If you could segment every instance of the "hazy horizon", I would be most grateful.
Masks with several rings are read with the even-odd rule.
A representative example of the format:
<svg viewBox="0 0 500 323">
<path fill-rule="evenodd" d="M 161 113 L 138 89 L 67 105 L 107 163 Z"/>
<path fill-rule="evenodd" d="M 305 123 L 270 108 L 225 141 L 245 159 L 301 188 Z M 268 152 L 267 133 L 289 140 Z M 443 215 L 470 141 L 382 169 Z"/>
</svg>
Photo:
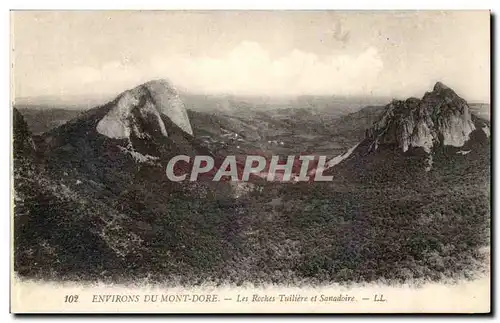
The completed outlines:
<svg viewBox="0 0 500 323">
<path fill-rule="evenodd" d="M 388 98 L 420 97 L 438 81 L 445 83 L 468 101 L 490 103 L 490 16 L 488 11 L 351 12 L 319 11 L 76 11 L 57 12 L 13 11 L 11 18 L 13 30 L 13 97 L 17 100 L 28 98 L 53 97 L 63 101 L 78 97 L 104 100 L 151 79 L 167 78 L 183 93 L 222 96 L 292 98 L 302 96 Z"/>
<path fill-rule="evenodd" d="M 305 98 L 315 98 L 319 99 L 330 100 L 334 103 L 338 102 L 363 103 L 367 105 L 374 104 L 388 104 L 392 100 L 404 100 L 409 97 L 371 96 L 356 95 L 348 96 L 342 96 L 331 94 L 318 95 L 312 94 L 291 95 L 285 96 L 261 95 L 230 94 L 220 93 L 213 93 L 209 94 L 180 91 L 180 97 L 204 97 L 208 99 L 216 99 L 229 98 L 248 102 L 255 101 L 262 101 L 277 102 L 281 103 L 298 101 Z M 22 97 L 16 97 L 12 98 L 14 106 L 20 105 L 33 106 L 53 105 L 56 106 L 63 105 L 68 108 L 94 107 L 98 105 L 107 103 L 114 99 L 119 95 L 130 88 L 124 88 L 122 91 L 110 94 L 94 94 L 68 95 L 63 97 L 55 95 L 46 95 Z M 490 101 L 472 100 L 466 100 L 470 103 L 475 104 L 490 104 Z M 425 93 L 413 97 L 421 98 Z M 427 90 L 431 91 L 432 87 Z M 460 97 L 460 93 L 457 93 Z"/>
<path fill-rule="evenodd" d="M 225 94 L 205 94 L 185 92 L 178 93 L 184 100 L 203 97 L 203 100 L 213 100 L 221 102 L 225 100 L 229 102 L 231 99 L 247 103 L 259 103 L 266 102 L 269 108 L 275 106 L 279 106 L 283 107 L 283 105 L 289 103 L 291 108 L 300 108 L 297 104 L 301 99 L 313 99 L 326 100 L 333 105 L 339 104 L 369 105 L 375 104 L 380 105 L 389 103 L 392 98 L 386 97 L 341 96 L 329 95 L 312 95 L 288 96 L 243 95 Z M 37 96 L 31 97 L 13 98 L 13 107 L 39 108 L 44 107 L 67 109 L 84 109 L 91 108 L 108 103 L 117 97 L 121 93 L 117 93 L 112 95 L 96 97 L 92 95 L 85 95 L 67 96 L 62 98 L 57 96 Z M 198 106 L 197 110 L 203 110 L 203 106 Z"/>
</svg>

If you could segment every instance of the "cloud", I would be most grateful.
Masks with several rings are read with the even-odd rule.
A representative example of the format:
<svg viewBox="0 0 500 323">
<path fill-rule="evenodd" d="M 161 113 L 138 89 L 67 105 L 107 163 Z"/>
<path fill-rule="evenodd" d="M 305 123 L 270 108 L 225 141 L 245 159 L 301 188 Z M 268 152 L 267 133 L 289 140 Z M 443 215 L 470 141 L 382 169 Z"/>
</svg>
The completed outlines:
<svg viewBox="0 0 500 323">
<path fill-rule="evenodd" d="M 295 49 L 280 57 L 275 57 L 258 43 L 245 41 L 220 57 L 197 56 L 156 56 L 146 62 L 134 63 L 125 58 L 104 64 L 100 68 L 80 67 L 64 71 L 53 79 L 60 82 L 58 92 L 68 94 L 105 91 L 118 92 L 154 78 L 166 78 L 171 80 L 175 86 L 191 92 L 254 95 L 281 95 L 326 94 L 349 95 L 369 93 L 377 84 L 377 79 L 384 66 L 376 48 L 371 47 L 359 53 L 323 56 Z"/>
</svg>

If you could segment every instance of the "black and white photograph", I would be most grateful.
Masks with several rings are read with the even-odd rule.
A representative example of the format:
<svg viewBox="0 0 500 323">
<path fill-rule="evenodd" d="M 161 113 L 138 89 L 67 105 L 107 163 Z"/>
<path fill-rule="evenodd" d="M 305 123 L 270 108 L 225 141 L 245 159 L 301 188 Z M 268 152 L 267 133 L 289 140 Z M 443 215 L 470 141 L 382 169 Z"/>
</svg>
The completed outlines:
<svg viewBox="0 0 500 323">
<path fill-rule="evenodd" d="M 240 10 L 77 11 L 11 11 L 11 88 L 12 312 L 102 312 L 123 311 L 251 313 L 293 312 L 450 312 L 485 313 L 490 311 L 491 189 L 492 128 L 490 118 L 490 34 L 491 14 L 488 10 L 434 11 Z M 405 303 L 404 292 L 417 295 Z"/>
</svg>

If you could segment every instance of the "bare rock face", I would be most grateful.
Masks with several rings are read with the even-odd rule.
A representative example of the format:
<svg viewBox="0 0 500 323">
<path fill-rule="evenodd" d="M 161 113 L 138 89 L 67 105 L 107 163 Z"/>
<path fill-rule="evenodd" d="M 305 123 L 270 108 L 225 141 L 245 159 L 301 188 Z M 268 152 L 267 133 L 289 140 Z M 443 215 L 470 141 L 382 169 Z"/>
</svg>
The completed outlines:
<svg viewBox="0 0 500 323">
<path fill-rule="evenodd" d="M 162 119 L 162 115 L 165 116 L 186 133 L 192 135 L 193 133 L 189 119 L 185 108 L 175 88 L 166 80 L 154 80 L 138 86 L 119 95 L 114 101 L 114 105 L 108 113 L 97 123 L 97 131 L 101 134 L 113 139 L 126 139 L 133 135 L 138 138 L 145 139 L 151 136 L 159 136 L 168 137 L 169 135 L 166 125 Z"/>
<path fill-rule="evenodd" d="M 373 141 L 370 150 L 376 150 L 380 144 L 395 144 L 405 152 L 411 147 L 420 147 L 429 153 L 435 145 L 462 147 L 469 139 L 470 135 L 475 129 L 467 102 L 456 94 L 453 90 L 438 81 L 431 92 L 426 92 L 422 99 L 412 98 L 403 101 L 395 100 L 388 105 L 385 112 L 379 121 L 375 123 L 373 127 L 367 131 L 367 138 Z"/>
</svg>

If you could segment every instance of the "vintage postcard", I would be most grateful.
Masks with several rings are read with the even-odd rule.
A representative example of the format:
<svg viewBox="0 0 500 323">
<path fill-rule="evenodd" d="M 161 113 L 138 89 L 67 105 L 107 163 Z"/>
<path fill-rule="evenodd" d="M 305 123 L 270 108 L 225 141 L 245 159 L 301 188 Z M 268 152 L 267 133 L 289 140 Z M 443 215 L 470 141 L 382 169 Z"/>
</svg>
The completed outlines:
<svg viewBox="0 0 500 323">
<path fill-rule="evenodd" d="M 11 11 L 11 114 L 12 118 L 11 313 L 490 313 L 491 181 L 490 70 L 490 11 L 227 11 Z"/>
</svg>

